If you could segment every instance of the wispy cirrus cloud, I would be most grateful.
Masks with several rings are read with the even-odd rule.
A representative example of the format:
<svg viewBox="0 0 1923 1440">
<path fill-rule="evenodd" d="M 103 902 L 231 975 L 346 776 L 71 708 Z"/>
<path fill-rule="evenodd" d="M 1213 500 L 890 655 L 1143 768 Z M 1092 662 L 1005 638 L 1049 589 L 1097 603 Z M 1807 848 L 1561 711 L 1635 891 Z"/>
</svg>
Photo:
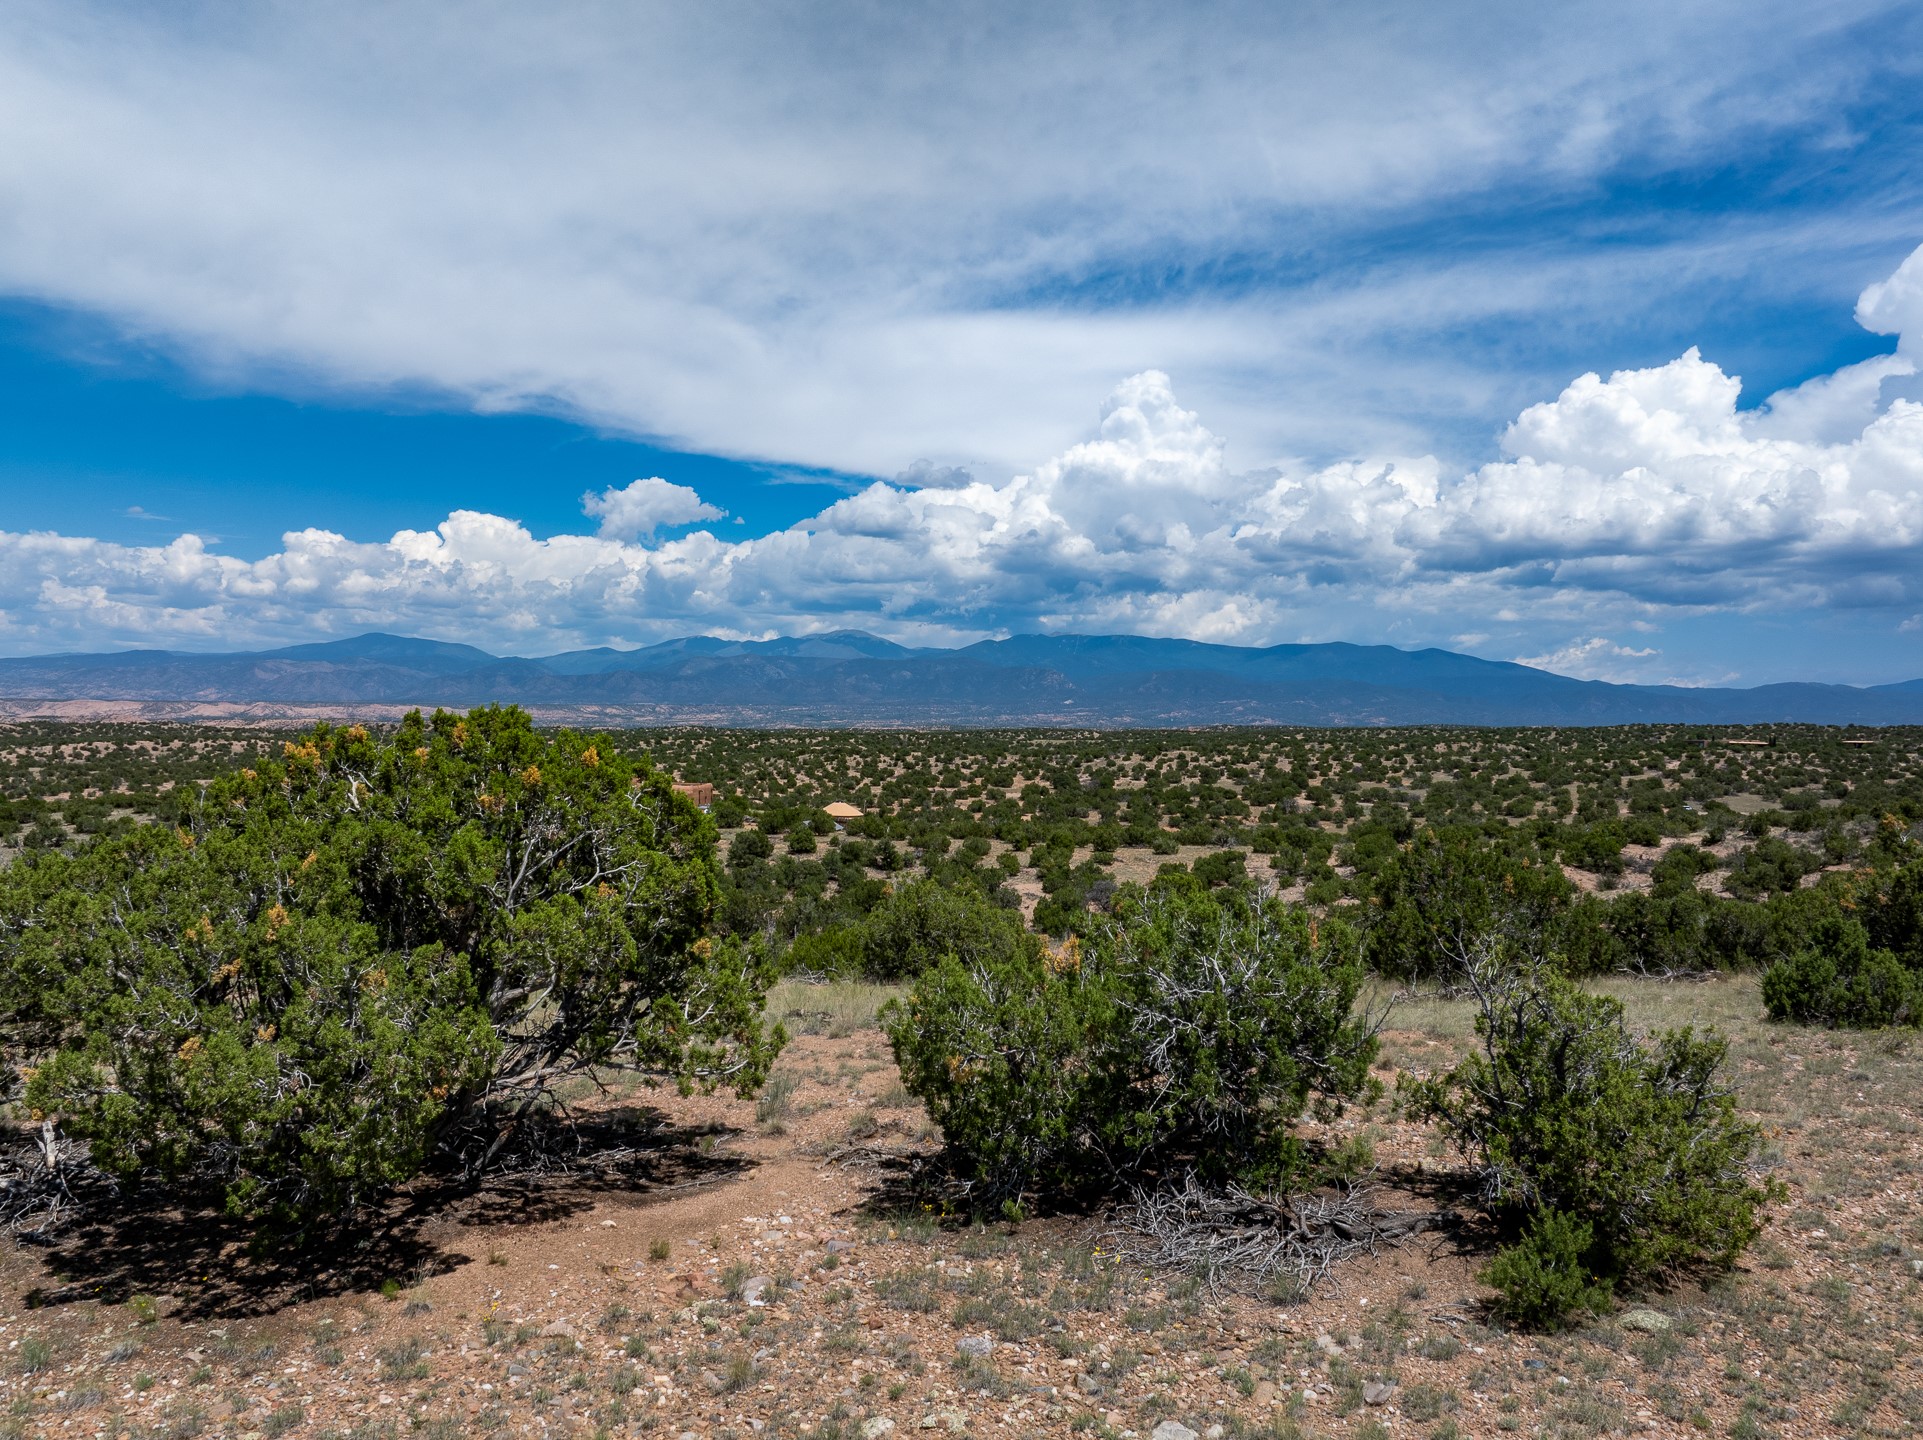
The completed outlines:
<svg viewBox="0 0 1923 1440">
<path fill-rule="evenodd" d="M 1079 435 L 1091 400 L 1124 374 L 1163 369 L 1235 444 L 1241 464 L 1476 445 L 1528 395 L 1570 371 L 1574 345 L 1598 333 L 1656 334 L 1679 301 L 1738 286 L 1775 304 L 1824 293 L 1913 244 L 1923 199 L 1905 163 L 1883 165 L 1857 110 L 1914 93 L 1923 17 L 1894 0 L 1780 3 L 1438 7 L 1385 0 L 1339 7 L 1076 5 L 886 11 L 863 5 L 733 7 L 328 5 L 231 13 L 30 1 L 0 15 L 0 181 L 0 291 L 82 309 L 244 386 L 424 387 L 478 408 L 550 407 L 696 450 L 878 476 L 924 462 L 1005 478 Z M 1797 184 L 1741 186 L 1675 216 L 1639 192 L 1810 153 Z M 1791 205 L 1849 163 L 1868 165 L 1859 192 Z"/>
</svg>

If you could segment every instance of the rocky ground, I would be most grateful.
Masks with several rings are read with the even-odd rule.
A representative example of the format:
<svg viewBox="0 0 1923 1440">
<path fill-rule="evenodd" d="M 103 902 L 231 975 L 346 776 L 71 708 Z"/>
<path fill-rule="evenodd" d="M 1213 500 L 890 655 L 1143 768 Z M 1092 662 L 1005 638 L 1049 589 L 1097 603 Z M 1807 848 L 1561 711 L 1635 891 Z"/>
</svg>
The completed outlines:
<svg viewBox="0 0 1923 1440">
<path fill-rule="evenodd" d="M 1347 1264 L 1306 1298 L 1265 1299 L 1126 1261 L 1098 1216 L 980 1226 L 938 1213 L 887 1158 L 934 1145 L 872 1025 L 873 993 L 785 987 L 779 999 L 800 1033 L 759 1102 L 635 1095 L 598 1100 L 602 1140 L 653 1125 L 649 1145 L 604 1151 L 567 1172 L 504 1177 L 475 1194 L 420 1188 L 360 1247 L 326 1257 L 252 1251 L 209 1216 L 100 1213 L 50 1244 L 9 1247 L 0 1269 L 0 1434 L 47 1436 L 624 1436 L 905 1440 L 910 1432 L 1121 1437 L 1623 1435 L 1905 1435 L 1923 1425 L 1923 1142 L 1923 1054 L 1910 1037 L 1838 1036 L 1762 1025 L 1753 981 L 1619 988 L 1647 1024 L 1711 1019 L 1735 1035 L 1734 1078 L 1773 1136 L 1768 1159 L 1792 1194 L 1738 1275 L 1630 1301 L 1613 1316 L 1559 1337 L 1518 1337 L 1491 1324 L 1474 1274 L 1485 1256 L 1475 1226 L 1448 1222 Z M 1375 1147 L 1379 1206 L 1407 1214 L 1451 1211 L 1466 1175 L 1426 1129 L 1397 1120 L 1388 1102 L 1343 1124 Z M 1405 1005 L 1390 1024 L 1382 1075 L 1446 1064 L 1468 1031 L 1464 1007 L 1434 1001 Z"/>
</svg>

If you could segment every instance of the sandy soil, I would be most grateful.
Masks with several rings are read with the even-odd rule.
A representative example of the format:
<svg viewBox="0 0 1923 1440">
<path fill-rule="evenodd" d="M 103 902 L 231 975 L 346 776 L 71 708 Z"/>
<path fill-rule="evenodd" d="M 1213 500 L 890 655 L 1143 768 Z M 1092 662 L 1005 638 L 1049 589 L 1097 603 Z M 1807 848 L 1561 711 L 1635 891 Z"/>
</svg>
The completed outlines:
<svg viewBox="0 0 1923 1440">
<path fill-rule="evenodd" d="M 1513 1336 L 1491 1323 L 1476 1277 L 1487 1239 L 1465 1215 L 1466 1172 L 1386 1102 L 1326 1136 L 1373 1144 L 1380 1206 L 1443 1216 L 1437 1229 L 1349 1265 L 1304 1301 L 1283 1304 L 1120 1262 L 1099 1220 L 1071 1215 L 973 1227 L 926 1209 L 885 1158 L 933 1148 L 922 1113 L 901 1093 L 880 1033 L 826 1004 L 781 1060 L 771 1101 L 628 1095 L 609 1103 L 659 1106 L 650 1143 L 567 1175 L 498 1180 L 472 1193 L 420 1186 L 353 1247 L 320 1255 L 249 1251 L 240 1233 L 205 1215 L 103 1214 L 49 1246 L 8 1245 L 0 1259 L 0 1434 L 46 1436 L 658 1436 L 721 1440 L 757 1435 L 876 1440 L 892 1432 L 1146 1436 L 1164 1419 L 1230 1436 L 1761 1435 L 1910 1434 L 1923 1418 L 1923 1146 L 1918 1143 L 1923 1061 L 1911 1039 L 1818 1034 L 1759 1025 L 1753 981 L 1621 989 L 1648 1022 L 1714 1021 L 1732 1032 L 1744 1102 L 1772 1125 L 1771 1161 L 1793 1192 L 1738 1275 L 1636 1299 L 1655 1329 L 1637 1330 L 1626 1311 L 1557 1337 Z M 1382 1077 L 1445 1065 L 1465 1041 L 1467 1010 L 1433 1000 L 1405 1006 L 1386 1035 Z"/>
</svg>

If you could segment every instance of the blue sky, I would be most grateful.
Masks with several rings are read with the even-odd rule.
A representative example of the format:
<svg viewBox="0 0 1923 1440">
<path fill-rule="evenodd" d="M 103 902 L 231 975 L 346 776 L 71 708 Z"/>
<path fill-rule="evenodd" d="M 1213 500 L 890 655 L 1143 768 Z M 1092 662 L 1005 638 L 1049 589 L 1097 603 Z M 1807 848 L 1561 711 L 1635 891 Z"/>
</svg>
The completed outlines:
<svg viewBox="0 0 1923 1440">
<path fill-rule="evenodd" d="M 621 486 L 642 475 L 671 475 L 763 532 L 804 520 L 861 482 L 858 477 L 676 450 L 549 413 L 476 414 L 456 398 L 423 389 L 345 396 L 323 387 L 283 382 L 268 391 L 234 383 L 210 383 L 164 351 L 127 343 L 101 323 L 18 301 L 0 312 L 0 392 L 6 395 L 6 429 L 0 460 L 8 529 L 50 529 L 142 546 L 189 530 L 219 540 L 223 551 L 254 560 L 277 549 L 283 532 L 297 524 L 380 538 L 407 527 L 430 527 L 456 508 L 479 508 L 518 518 L 543 537 L 580 527 L 583 494 Z"/>
<path fill-rule="evenodd" d="M 703 632 L 755 636 L 852 625 L 927 644 L 1028 630 L 1129 630 L 1254 644 L 1329 639 L 1436 644 L 1602 678 L 1745 684 L 1801 677 L 1869 683 L 1923 676 L 1923 259 L 1923 11 L 1851 0 L 1837 4 L 1078 7 L 563 7 L 18 5 L 1 17 L 0 370 L 0 652 L 152 645 L 209 650 L 384 628 L 527 652 Z"/>
</svg>

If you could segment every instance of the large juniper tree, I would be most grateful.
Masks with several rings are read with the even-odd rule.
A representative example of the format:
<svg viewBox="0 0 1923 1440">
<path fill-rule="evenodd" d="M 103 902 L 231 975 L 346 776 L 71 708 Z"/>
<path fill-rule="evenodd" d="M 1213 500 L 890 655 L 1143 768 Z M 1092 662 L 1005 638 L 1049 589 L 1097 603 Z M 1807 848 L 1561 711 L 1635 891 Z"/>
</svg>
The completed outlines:
<svg viewBox="0 0 1923 1440">
<path fill-rule="evenodd" d="M 656 770 L 621 757 L 603 737 L 539 733 L 517 708 L 408 717 L 389 738 L 326 725 L 283 747 L 282 757 L 207 784 L 180 828 L 158 827 L 17 863 L 0 881 L 0 971 L 9 1041 L 27 1076 L 25 1102 L 90 1141 L 95 1162 L 120 1175 L 215 1186 L 233 1211 L 297 1221 L 350 1208 L 416 1173 L 438 1154 L 478 1165 L 526 1109 L 570 1074 L 623 1067 L 688 1085 L 758 1086 L 781 1041 L 760 1019 L 769 970 L 754 954 L 707 937 L 718 888 L 711 824 Z"/>
</svg>

